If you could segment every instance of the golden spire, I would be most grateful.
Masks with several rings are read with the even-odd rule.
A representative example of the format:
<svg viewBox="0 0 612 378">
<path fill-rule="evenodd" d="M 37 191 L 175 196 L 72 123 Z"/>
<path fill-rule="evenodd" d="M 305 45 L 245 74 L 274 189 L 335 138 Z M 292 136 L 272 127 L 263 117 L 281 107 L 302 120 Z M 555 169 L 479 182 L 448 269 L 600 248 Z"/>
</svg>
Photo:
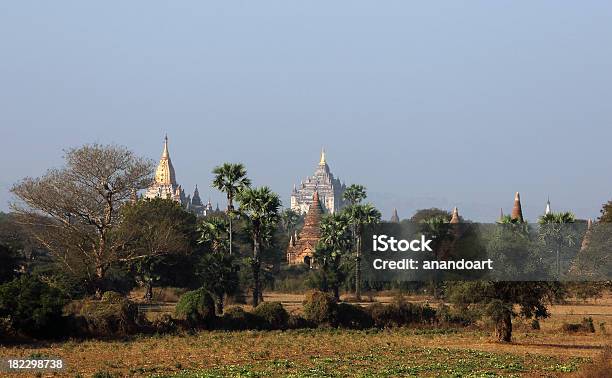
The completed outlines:
<svg viewBox="0 0 612 378">
<path fill-rule="evenodd" d="M 164 145 L 162 155 L 159 163 L 155 173 L 155 183 L 162 185 L 176 185 L 175 173 L 170 157 L 168 147 L 168 139 L 167 134 L 164 139 Z"/>
<path fill-rule="evenodd" d="M 325 151 L 324 148 L 322 148 L 320 161 L 319 165 L 326 165 Z"/>
<path fill-rule="evenodd" d="M 162 159 L 164 158 L 169 159 L 168 142 L 168 140 L 167 133 L 164 138 L 164 146 L 162 154 Z"/>
</svg>

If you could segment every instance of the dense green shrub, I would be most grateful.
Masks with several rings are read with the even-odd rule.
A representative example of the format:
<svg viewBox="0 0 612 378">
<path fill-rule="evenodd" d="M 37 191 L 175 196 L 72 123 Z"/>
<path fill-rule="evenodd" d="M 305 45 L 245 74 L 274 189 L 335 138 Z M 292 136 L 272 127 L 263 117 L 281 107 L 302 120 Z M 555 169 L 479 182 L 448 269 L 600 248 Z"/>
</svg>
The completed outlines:
<svg viewBox="0 0 612 378">
<path fill-rule="evenodd" d="M 595 329 L 592 317 L 587 317 L 589 318 L 583 318 L 582 322 L 581 323 L 586 330 L 590 333 L 595 333 Z"/>
<path fill-rule="evenodd" d="M 19 266 L 17 254 L 13 249 L 7 246 L 0 244 L 0 284 L 12 281 L 16 277 L 16 272 Z"/>
<path fill-rule="evenodd" d="M 581 323 L 564 323 L 562 326 L 562 330 L 565 332 L 572 333 L 577 332 L 594 333 L 595 329 L 592 318 L 588 317 L 583 319 Z"/>
<path fill-rule="evenodd" d="M 311 321 L 307 320 L 303 317 L 299 315 L 294 314 L 290 314 L 287 324 L 287 328 L 290 329 L 299 329 L 316 328 L 317 325 Z"/>
<path fill-rule="evenodd" d="M 337 303 L 334 297 L 326 293 L 318 291 L 313 291 L 306 294 L 304 302 L 303 301 L 304 318 L 309 321 L 313 322 L 318 325 L 335 325 L 337 318 Z"/>
<path fill-rule="evenodd" d="M 178 329 L 178 325 L 174 318 L 169 314 L 163 314 L 162 316 L 154 320 L 152 324 L 153 329 L 155 333 L 162 334 L 169 334 L 176 333 Z"/>
<path fill-rule="evenodd" d="M 394 316 L 393 312 L 390 306 L 379 303 L 375 303 L 367 307 L 367 310 L 371 317 L 373 321 L 374 326 L 378 328 L 383 328 L 392 326 L 396 326 L 397 324 L 392 323 Z"/>
<path fill-rule="evenodd" d="M 253 311 L 253 314 L 261 319 L 263 324 L 266 329 L 286 329 L 289 315 L 280 302 L 263 302 L 256 307 Z"/>
<path fill-rule="evenodd" d="M 136 304 L 122 297 L 120 299 L 110 294 L 105 300 L 88 300 L 74 301 L 65 308 L 64 311 L 75 316 L 74 323 L 77 332 L 80 336 L 84 335 L 98 337 L 103 337 L 124 336 L 136 333 L 142 330 L 147 324 L 143 315 L 139 314 L 138 309 Z"/>
<path fill-rule="evenodd" d="M 401 298 L 388 305 L 383 305 L 379 303 L 374 304 L 367 308 L 368 312 L 372 318 L 374 326 L 381 328 L 398 327 L 414 324 L 432 324 L 437 321 L 436 310 L 428 305 L 423 305 L 413 304 Z"/>
<path fill-rule="evenodd" d="M 42 282 L 36 277 L 26 275 L 0 286 L 0 318 L 8 319 L 11 328 L 18 332 L 31 336 L 54 336 L 63 332 L 58 325 L 62 323 L 62 309 L 67 300 L 61 291 Z"/>
<path fill-rule="evenodd" d="M 123 295 L 115 291 L 107 291 L 102 294 L 101 300 L 104 302 L 115 303 L 121 303 L 125 298 Z"/>
<path fill-rule="evenodd" d="M 235 307 L 230 307 L 225 310 L 221 321 L 222 328 L 230 330 L 239 330 L 256 329 L 263 328 L 263 319 L 260 318 L 249 312 L 245 311 L 242 307 L 238 306 L 233 306 Z"/>
<path fill-rule="evenodd" d="M 184 319 L 189 327 L 210 327 L 215 318 L 215 304 L 212 298 L 208 292 L 201 288 L 196 290 L 187 292 L 181 296 L 175 310 L 176 315 Z"/>
<path fill-rule="evenodd" d="M 337 307 L 337 317 L 336 321 L 337 325 L 345 328 L 356 329 L 362 329 L 369 328 L 373 326 L 373 320 L 369 313 L 365 309 L 360 306 L 356 305 L 352 305 L 347 303 L 340 303 Z"/>
<path fill-rule="evenodd" d="M 477 308 L 471 308 L 468 306 L 456 306 L 450 307 L 442 303 L 436 310 L 436 317 L 439 323 L 450 325 L 468 326 L 473 324 L 482 317 L 482 311 Z"/>
<path fill-rule="evenodd" d="M 0 317 L 0 341 L 11 338 L 16 336 L 15 334 L 15 330 L 13 329 L 12 324 L 10 317 Z"/>
</svg>

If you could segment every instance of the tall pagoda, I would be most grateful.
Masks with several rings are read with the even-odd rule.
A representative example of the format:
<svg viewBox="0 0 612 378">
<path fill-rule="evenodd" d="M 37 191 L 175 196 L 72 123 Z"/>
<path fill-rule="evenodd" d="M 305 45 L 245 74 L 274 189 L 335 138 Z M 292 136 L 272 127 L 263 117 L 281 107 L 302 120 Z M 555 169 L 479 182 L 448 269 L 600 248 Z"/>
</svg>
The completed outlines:
<svg viewBox="0 0 612 378">
<path fill-rule="evenodd" d="M 319 200 L 319 194 L 315 190 L 312 200 L 312 204 L 310 205 L 304 221 L 304 225 L 299 235 L 297 232 L 291 237 L 287 251 L 287 261 L 289 265 L 305 264 L 313 268 L 313 256 L 316 245 L 320 237 L 320 225 L 323 209 Z"/>
<path fill-rule="evenodd" d="M 181 186 L 177 184 L 175 172 L 170 156 L 168 146 L 168 137 L 165 135 L 163 149 L 159 164 L 156 170 L 153 184 L 148 188 L 145 194 L 145 198 L 158 198 L 171 199 L 182 204 L 184 206 L 187 200 L 185 196 L 185 193 Z"/>
<path fill-rule="evenodd" d="M 342 196 L 346 188 L 345 184 L 341 183 L 331 172 L 328 164 L 326 160 L 326 154 L 322 149 L 319 163 L 313 175 L 308 177 L 301 182 L 299 186 L 294 186 L 291 196 L 291 209 L 301 214 L 307 213 L 312 202 L 314 193 L 318 191 L 322 206 L 328 213 L 333 213 L 339 210 L 345 205 Z"/>
</svg>

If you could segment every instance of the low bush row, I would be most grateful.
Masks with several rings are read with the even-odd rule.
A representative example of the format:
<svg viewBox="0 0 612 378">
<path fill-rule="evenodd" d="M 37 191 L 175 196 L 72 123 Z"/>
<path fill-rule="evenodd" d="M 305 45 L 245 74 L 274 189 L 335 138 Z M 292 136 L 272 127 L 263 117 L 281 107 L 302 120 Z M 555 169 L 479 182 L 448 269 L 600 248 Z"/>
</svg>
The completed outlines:
<svg viewBox="0 0 612 378">
<path fill-rule="evenodd" d="M 562 326 L 562 331 L 569 333 L 595 333 L 595 328 L 593 323 L 593 319 L 590 317 L 586 318 L 586 317 L 582 319 L 581 323 L 564 323 Z"/>
<path fill-rule="evenodd" d="M 174 316 L 165 314 L 151 323 L 138 310 L 138 306 L 117 292 L 105 292 L 100 300 L 86 300 L 72 301 L 63 307 L 63 314 L 58 315 L 57 311 L 61 303 L 55 305 L 55 309 L 42 319 L 36 318 L 25 326 L 15 322 L 10 323 L 20 327 L 23 334 L 36 337 L 45 337 L 49 335 L 33 332 L 43 327 L 47 330 L 52 320 L 55 335 L 74 337 L 120 337 L 140 333 L 170 333 L 200 329 L 245 330 L 279 330 L 324 327 L 333 327 L 357 329 L 399 327 L 412 325 L 469 324 L 470 319 L 457 315 L 445 305 L 435 309 L 429 306 L 410 303 L 400 298 L 387 305 L 376 303 L 366 307 L 345 303 L 337 303 L 333 296 L 319 291 L 314 291 L 307 294 L 304 301 L 302 315 L 289 314 L 279 302 L 264 302 L 251 311 L 247 311 L 238 306 L 227 308 L 222 316 L 216 316 L 214 302 L 209 293 L 201 288 L 183 294 L 177 303 Z M 40 294 L 39 288 L 33 292 Z"/>
</svg>

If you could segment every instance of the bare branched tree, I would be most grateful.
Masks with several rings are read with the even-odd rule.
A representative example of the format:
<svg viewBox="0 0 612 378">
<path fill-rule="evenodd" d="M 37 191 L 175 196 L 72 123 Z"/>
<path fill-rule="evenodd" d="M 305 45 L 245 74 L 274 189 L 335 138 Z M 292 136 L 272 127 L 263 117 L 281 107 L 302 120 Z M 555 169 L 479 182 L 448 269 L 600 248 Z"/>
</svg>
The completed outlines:
<svg viewBox="0 0 612 378">
<path fill-rule="evenodd" d="M 13 186 L 11 190 L 20 201 L 11 205 L 21 223 L 26 225 L 32 236 L 72 273 L 85 273 L 94 283 L 102 281 L 110 265 L 119 259 L 118 253 L 122 248 L 124 242 L 120 239 L 112 238 L 111 231 L 119 222 L 119 210 L 124 202 L 129 201 L 134 191 L 143 189 L 150 185 L 152 180 L 153 162 L 136 156 L 130 151 L 122 146 L 93 144 L 71 149 L 65 152 L 65 166 L 60 169 L 51 169 L 44 176 L 37 178 L 26 178 Z"/>
</svg>

